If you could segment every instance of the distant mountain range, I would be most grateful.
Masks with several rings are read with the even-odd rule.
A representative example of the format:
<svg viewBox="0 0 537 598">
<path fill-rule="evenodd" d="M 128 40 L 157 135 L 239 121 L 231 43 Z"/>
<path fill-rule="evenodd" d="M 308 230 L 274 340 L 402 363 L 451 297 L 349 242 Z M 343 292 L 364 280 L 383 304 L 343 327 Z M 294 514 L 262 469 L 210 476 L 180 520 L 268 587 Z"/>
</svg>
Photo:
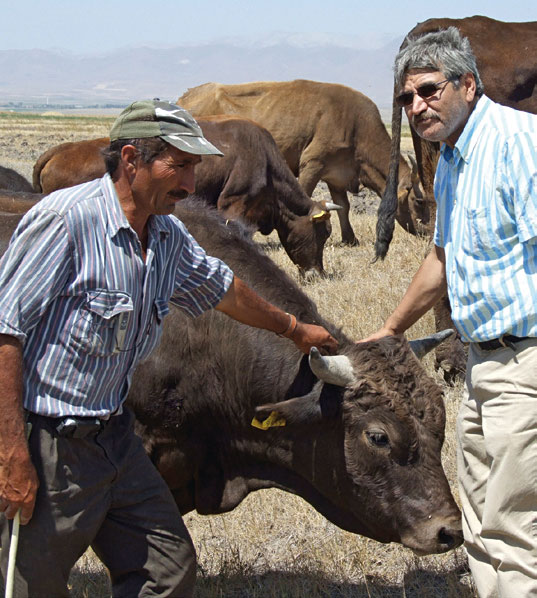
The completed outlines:
<svg viewBox="0 0 537 598">
<path fill-rule="evenodd" d="M 63 104 L 128 103 L 136 99 L 158 97 L 175 101 L 188 88 L 210 81 L 237 83 L 259 80 L 288 80 L 300 78 L 345 84 L 362 92 L 383 108 L 391 106 L 392 82 L 392 63 L 402 38 L 395 39 L 385 43 L 369 41 L 369 49 L 363 49 L 358 42 L 364 43 L 369 40 L 334 39 L 326 36 L 277 35 L 257 42 L 232 39 L 224 39 L 217 42 L 168 48 L 132 47 L 99 54 L 79 55 L 60 50 L 0 50 L 0 104 L 5 106 L 11 102 L 21 102 L 33 104 Z"/>
</svg>

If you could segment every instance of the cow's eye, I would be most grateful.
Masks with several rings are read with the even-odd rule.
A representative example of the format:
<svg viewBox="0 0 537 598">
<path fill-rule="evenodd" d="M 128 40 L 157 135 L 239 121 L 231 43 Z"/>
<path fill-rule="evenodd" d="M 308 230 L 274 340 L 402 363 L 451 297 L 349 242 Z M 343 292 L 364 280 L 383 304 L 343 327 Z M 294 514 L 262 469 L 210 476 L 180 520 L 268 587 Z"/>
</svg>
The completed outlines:
<svg viewBox="0 0 537 598">
<path fill-rule="evenodd" d="M 389 446 L 389 440 L 388 436 L 385 432 L 381 431 L 366 431 L 366 435 L 370 443 L 374 446 L 380 448 L 385 448 Z"/>
</svg>

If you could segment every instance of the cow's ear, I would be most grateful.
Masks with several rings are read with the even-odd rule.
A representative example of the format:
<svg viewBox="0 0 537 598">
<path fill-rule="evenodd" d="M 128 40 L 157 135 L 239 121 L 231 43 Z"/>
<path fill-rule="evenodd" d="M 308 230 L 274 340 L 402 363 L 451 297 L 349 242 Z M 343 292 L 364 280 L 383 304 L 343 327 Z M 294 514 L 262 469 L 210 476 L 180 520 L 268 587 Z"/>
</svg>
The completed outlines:
<svg viewBox="0 0 537 598">
<path fill-rule="evenodd" d="M 310 216 L 311 221 L 315 223 L 325 221 L 330 219 L 330 212 L 315 207 Z"/>
<path fill-rule="evenodd" d="M 311 424 L 321 422 L 324 418 L 336 416 L 340 412 L 341 396 L 341 391 L 335 387 L 318 382 L 310 393 L 281 402 L 262 405 L 255 408 L 255 416 L 252 425 L 261 429 L 267 429 L 271 427 Z"/>
</svg>

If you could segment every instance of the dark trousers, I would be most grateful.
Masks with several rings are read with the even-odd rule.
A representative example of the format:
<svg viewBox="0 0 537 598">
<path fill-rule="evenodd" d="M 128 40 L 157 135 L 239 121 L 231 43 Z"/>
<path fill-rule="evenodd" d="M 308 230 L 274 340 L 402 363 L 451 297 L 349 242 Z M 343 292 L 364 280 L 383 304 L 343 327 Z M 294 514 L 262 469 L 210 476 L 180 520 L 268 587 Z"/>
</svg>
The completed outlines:
<svg viewBox="0 0 537 598">
<path fill-rule="evenodd" d="M 101 429 L 83 438 L 67 438 L 57 435 L 55 420 L 31 414 L 32 430 L 29 441 L 32 460 L 37 470 L 40 482 L 35 510 L 31 521 L 20 529 L 15 579 L 15 597 L 20 598 L 68 598 L 67 581 L 72 567 L 90 545 L 109 570 L 114 597 L 166 597 L 189 598 L 193 592 L 196 564 L 194 547 L 170 491 L 150 461 L 139 438 L 134 434 L 132 412 L 128 411 L 113 417 Z M 11 523 L 1 516 L 1 569 L 5 580 L 10 540 Z"/>
</svg>

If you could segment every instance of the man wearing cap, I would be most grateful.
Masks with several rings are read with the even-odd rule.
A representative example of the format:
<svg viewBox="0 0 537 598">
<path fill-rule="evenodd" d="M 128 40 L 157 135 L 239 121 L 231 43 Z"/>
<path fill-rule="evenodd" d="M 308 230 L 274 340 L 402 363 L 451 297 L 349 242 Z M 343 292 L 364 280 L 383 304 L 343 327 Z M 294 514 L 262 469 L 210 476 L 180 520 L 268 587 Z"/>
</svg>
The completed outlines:
<svg viewBox="0 0 537 598">
<path fill-rule="evenodd" d="M 263 300 L 232 273 L 223 262 L 207 255 L 172 214 L 177 201 L 194 191 L 194 172 L 203 155 L 222 153 L 207 141 L 192 116 L 178 106 L 155 100 L 136 102 L 122 112 L 111 130 L 111 143 L 105 155 L 108 173 L 101 179 L 50 194 L 29 211 L 21 221 L 0 264 L 0 503 L 2 540 L 1 567 L 5 579 L 12 518 L 20 508 L 21 524 L 15 580 L 15 596 L 68 597 L 67 579 L 72 566 L 90 545 L 110 571 L 114 596 L 191 596 L 195 579 L 195 552 L 169 489 L 154 468 L 133 431 L 133 414 L 123 406 L 135 366 L 149 355 L 158 342 L 169 301 L 193 317 L 213 307 L 242 322 L 289 336 L 305 353 L 314 345 L 333 352 L 337 343 L 324 328 L 302 323 Z M 24 417 L 32 429 L 27 443 Z"/>
</svg>

